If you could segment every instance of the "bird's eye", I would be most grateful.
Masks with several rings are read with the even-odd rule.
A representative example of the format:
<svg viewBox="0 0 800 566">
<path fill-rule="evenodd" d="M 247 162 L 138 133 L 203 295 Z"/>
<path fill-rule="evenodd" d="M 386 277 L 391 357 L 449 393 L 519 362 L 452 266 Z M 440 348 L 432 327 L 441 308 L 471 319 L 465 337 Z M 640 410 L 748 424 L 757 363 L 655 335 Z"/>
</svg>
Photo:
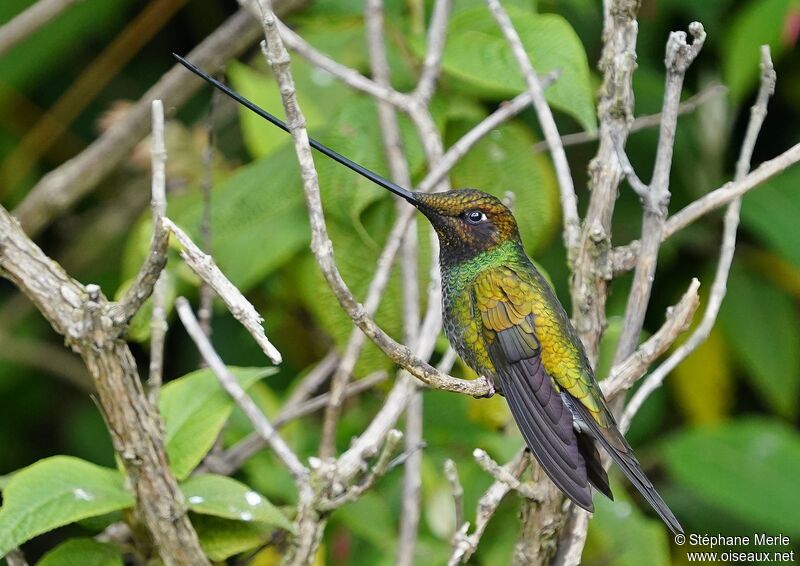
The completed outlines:
<svg viewBox="0 0 800 566">
<path fill-rule="evenodd" d="M 473 210 L 465 214 L 465 217 L 468 222 L 473 224 L 477 224 L 486 220 L 487 219 L 486 214 L 479 210 Z"/>
</svg>

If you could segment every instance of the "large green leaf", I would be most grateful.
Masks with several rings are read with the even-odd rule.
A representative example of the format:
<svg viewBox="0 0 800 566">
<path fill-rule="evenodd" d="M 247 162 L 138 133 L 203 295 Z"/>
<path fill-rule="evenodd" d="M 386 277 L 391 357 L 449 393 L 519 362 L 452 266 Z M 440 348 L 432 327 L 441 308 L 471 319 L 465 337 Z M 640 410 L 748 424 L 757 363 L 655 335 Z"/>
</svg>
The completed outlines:
<svg viewBox="0 0 800 566">
<path fill-rule="evenodd" d="M 112 544 L 102 543 L 89 538 L 73 538 L 64 542 L 43 556 L 41 560 L 37 562 L 37 566 L 124 566 L 120 549 Z"/>
<path fill-rule="evenodd" d="M 116 470 L 101 467 L 73 457 L 55 456 L 35 463 L 15 473 L 3 491 L 3 505 L 0 509 L 0 556 L 5 555 L 9 550 L 38 535 L 67 524 L 133 506 L 133 496 L 124 488 L 122 475 Z"/>
<path fill-rule="evenodd" d="M 770 533 L 782 532 L 795 537 L 800 535 L 800 498 L 795 471 L 800 470 L 800 435 L 796 430 L 777 421 L 758 418 L 745 418 L 719 425 L 686 430 L 670 438 L 664 445 L 665 462 L 670 475 L 696 497 L 735 517 L 744 523 Z"/>
<path fill-rule="evenodd" d="M 265 497 L 238 481 L 224 476 L 209 474 L 195 475 L 181 484 L 181 490 L 185 496 L 191 510 L 195 512 L 225 518 L 243 521 L 257 521 L 277 526 L 292 531 L 292 524 L 281 511 L 269 502 Z"/>
<path fill-rule="evenodd" d="M 537 72 L 542 73 L 557 70 L 561 73 L 557 81 L 546 90 L 545 95 L 552 106 L 574 117 L 586 131 L 596 130 L 594 100 L 586 54 L 579 38 L 568 22 L 557 14 L 538 14 L 508 5 L 509 15 Z M 526 88 L 517 64 L 500 30 L 484 6 L 460 12 L 451 19 L 443 61 L 443 69 L 449 75 L 461 80 L 479 94 L 498 97 L 511 97 Z M 419 43 L 415 45 L 420 55 L 423 48 Z"/>
<path fill-rule="evenodd" d="M 777 61 L 788 46 L 789 35 L 785 33 L 785 24 L 791 8 L 800 9 L 800 4 L 795 0 L 752 0 L 743 8 L 736 11 L 736 17 L 730 26 L 726 47 L 723 51 L 724 57 L 723 65 L 725 80 L 733 100 L 740 101 L 755 84 L 759 75 L 760 45 L 769 44 L 773 59 Z"/>
<path fill-rule="evenodd" d="M 742 224 L 750 230 L 766 244 L 796 266 L 800 267 L 800 230 L 797 230 L 797 220 L 800 216 L 800 167 L 794 166 L 769 181 L 762 187 L 747 194 L 744 198 L 741 212 Z"/>
<path fill-rule="evenodd" d="M 595 497 L 595 513 L 590 524 L 586 547 L 581 564 L 591 565 L 602 564 L 612 564 L 616 566 L 637 566 L 643 564 L 650 566 L 666 566 L 670 565 L 669 543 L 666 529 L 659 519 L 649 519 L 631 503 L 621 485 L 616 485 L 612 488 L 616 499 L 612 501 L 604 497 Z"/>
<path fill-rule="evenodd" d="M 228 69 L 228 75 L 233 86 L 244 96 L 263 108 L 283 119 L 284 114 L 281 96 L 274 80 L 269 76 L 241 63 L 233 62 Z M 238 106 L 242 133 L 247 149 L 254 158 L 265 157 L 289 141 L 289 136 L 247 108 Z M 330 107 L 321 108 L 318 103 L 323 100 L 327 103 L 330 98 L 317 96 L 320 92 L 310 92 L 310 89 L 297 87 L 297 98 L 306 119 L 307 127 L 313 129 L 325 124 L 332 114 Z M 321 83 L 327 87 L 338 84 L 332 78 L 328 80 L 318 80 L 317 84 Z M 294 66 L 305 64 L 301 62 L 296 62 Z M 298 70 L 293 68 L 296 78 Z"/>
<path fill-rule="evenodd" d="M 514 193 L 514 212 L 526 250 L 540 249 L 553 234 L 559 219 L 559 198 L 555 176 L 549 161 L 543 154 L 534 153 L 531 148 L 536 141 L 526 128 L 518 124 L 511 123 L 498 128 L 475 145 L 450 173 L 454 187 L 477 188 L 502 198 L 508 190 Z M 455 140 L 469 129 L 470 124 L 460 121 L 448 128 L 448 140 Z"/>
<path fill-rule="evenodd" d="M 719 315 L 723 330 L 732 347 L 733 354 L 741 361 L 747 370 L 746 375 L 754 389 L 771 408 L 783 416 L 792 417 L 797 414 L 800 389 L 800 326 L 792 298 L 770 283 L 745 270 L 734 268 L 730 276 L 727 295 Z"/>
<path fill-rule="evenodd" d="M 165 444 L 171 467 L 178 479 L 184 479 L 197 466 L 211 447 L 231 413 L 234 402 L 221 387 L 213 373 L 208 369 L 201 369 L 165 384 L 160 397 L 159 408 L 165 423 Z M 260 379 L 276 372 L 276 368 L 243 368 L 229 367 L 231 371 L 241 385 L 246 389 Z"/>
<path fill-rule="evenodd" d="M 203 550 L 211 561 L 224 561 L 229 557 L 255 548 L 264 544 L 269 538 L 274 529 L 265 523 L 237 521 L 207 515 L 193 514 L 191 520 L 198 534 Z"/>
</svg>

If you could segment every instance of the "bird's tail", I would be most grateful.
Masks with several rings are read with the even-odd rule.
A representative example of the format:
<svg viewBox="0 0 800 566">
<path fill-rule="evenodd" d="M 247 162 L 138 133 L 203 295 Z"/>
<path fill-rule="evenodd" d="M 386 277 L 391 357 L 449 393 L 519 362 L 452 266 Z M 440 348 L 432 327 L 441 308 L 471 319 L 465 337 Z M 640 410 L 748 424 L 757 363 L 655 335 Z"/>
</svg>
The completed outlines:
<svg viewBox="0 0 800 566">
<path fill-rule="evenodd" d="M 623 440 L 625 451 L 621 450 L 609 442 L 604 434 L 600 434 L 598 440 L 603 447 L 632 483 L 671 530 L 673 534 L 683 533 L 683 529 L 676 517 L 656 490 L 650 480 L 645 474 L 627 442 Z"/>
<path fill-rule="evenodd" d="M 674 534 L 683 533 L 683 529 L 678 520 L 658 493 L 652 483 L 642 469 L 631 448 L 618 429 L 609 412 L 609 427 L 600 427 L 581 403 L 577 402 L 570 403 L 573 410 L 579 413 L 580 420 L 587 430 L 604 449 L 666 524 Z"/>
</svg>

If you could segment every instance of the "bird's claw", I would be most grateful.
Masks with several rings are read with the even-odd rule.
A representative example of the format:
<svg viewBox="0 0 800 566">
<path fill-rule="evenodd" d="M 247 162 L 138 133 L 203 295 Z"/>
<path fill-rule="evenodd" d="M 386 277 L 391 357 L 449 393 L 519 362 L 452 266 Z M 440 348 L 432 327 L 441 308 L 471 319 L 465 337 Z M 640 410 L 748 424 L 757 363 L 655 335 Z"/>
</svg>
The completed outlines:
<svg viewBox="0 0 800 566">
<path fill-rule="evenodd" d="M 485 376 L 481 376 L 477 379 L 484 381 L 487 387 L 487 393 L 480 395 L 474 396 L 477 398 L 489 398 L 495 395 L 497 391 L 494 385 L 493 380 Z"/>
</svg>

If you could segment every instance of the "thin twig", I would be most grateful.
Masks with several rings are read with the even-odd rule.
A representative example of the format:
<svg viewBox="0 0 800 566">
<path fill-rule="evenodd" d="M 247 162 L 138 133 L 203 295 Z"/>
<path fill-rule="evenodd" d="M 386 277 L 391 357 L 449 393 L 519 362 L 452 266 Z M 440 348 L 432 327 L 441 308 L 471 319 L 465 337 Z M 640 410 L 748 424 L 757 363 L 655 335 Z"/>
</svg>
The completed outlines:
<svg viewBox="0 0 800 566">
<path fill-rule="evenodd" d="M 216 265 L 212 257 L 201 251 L 188 235 L 169 219 L 164 217 L 163 221 L 166 228 L 173 233 L 183 248 L 181 255 L 188 266 L 204 281 L 210 286 L 223 301 L 231 313 L 247 330 L 255 340 L 267 357 L 277 364 L 281 363 L 282 359 L 280 352 L 271 344 L 264 331 L 262 318 L 251 304 L 238 289 L 227 278 Z"/>
<path fill-rule="evenodd" d="M 771 160 L 765 162 L 738 181 L 731 181 L 701 197 L 674 214 L 666 221 L 661 237 L 662 242 L 705 215 L 734 201 L 800 161 L 800 142 Z M 638 240 L 614 249 L 614 273 L 621 273 L 629 270 L 635 265 L 636 259 L 641 253 L 641 244 Z"/>
<path fill-rule="evenodd" d="M 166 162 L 165 127 L 162 100 L 155 100 L 153 104 L 151 155 L 152 168 L 151 201 L 153 232 L 153 242 L 163 238 L 163 245 L 161 267 L 156 279 L 153 290 L 151 319 L 150 326 L 151 334 L 148 388 L 148 397 L 152 406 L 157 408 L 160 389 L 163 379 L 164 345 L 167 328 L 166 315 L 166 305 L 168 286 L 168 273 L 163 269 L 166 262 L 166 245 L 167 237 L 162 222 L 167 210 L 166 191 Z"/>
<path fill-rule="evenodd" d="M 437 80 L 441 71 L 441 66 L 447 33 L 449 16 L 452 6 L 452 0 L 436 0 L 430 22 L 427 38 L 426 52 L 419 80 L 413 95 L 422 105 L 427 105 L 434 93 Z"/>
<path fill-rule="evenodd" d="M 692 279 L 691 284 L 678 303 L 668 309 L 665 322 L 651 337 L 640 345 L 637 350 L 622 362 L 614 366 L 611 370 L 608 377 L 600 382 L 601 389 L 605 398 L 611 400 L 629 389 L 645 373 L 652 363 L 672 345 L 680 334 L 688 328 L 697 309 L 700 301 L 698 291 L 700 283 L 697 279 Z"/>
<path fill-rule="evenodd" d="M 65 9 L 83 0 L 39 0 L 33 4 L 0 28 L 0 57 L 20 42 L 56 17 Z"/>
<path fill-rule="evenodd" d="M 490 520 L 507 493 L 512 489 L 507 481 L 496 479 L 493 483 L 481 497 L 477 505 L 475 525 L 472 533 L 468 535 L 469 523 L 467 522 L 457 526 L 457 531 L 453 541 L 453 550 L 447 564 L 451 566 L 467 562 L 477 549 L 481 539 Z M 503 467 L 512 477 L 517 478 L 523 473 L 528 464 L 528 460 L 524 447 Z"/>
<path fill-rule="evenodd" d="M 700 323 L 687 340 L 680 346 L 657 368 L 650 374 L 628 403 L 620 421 L 621 430 L 626 430 L 633 417 L 650 394 L 662 384 L 666 376 L 701 344 L 705 341 L 714 325 L 727 289 L 727 281 L 735 249 L 741 199 L 737 198 L 729 205 L 725 215 L 722 241 L 719 258 L 707 305 Z M 761 47 L 761 84 L 756 102 L 751 109 L 751 115 L 736 165 L 735 180 L 740 181 L 747 175 L 756 141 L 766 116 L 769 99 L 775 91 L 776 75 L 769 51 L 769 45 Z"/>
<path fill-rule="evenodd" d="M 541 501 L 544 495 L 544 491 L 534 484 L 527 482 L 521 482 L 518 476 L 516 476 L 505 467 L 501 466 L 489 456 L 487 452 L 481 449 L 474 449 L 473 456 L 481 468 L 498 481 L 506 483 L 509 488 L 519 493 L 522 497 L 536 501 Z"/>
<path fill-rule="evenodd" d="M 198 350 L 225 390 L 242 410 L 253 425 L 256 430 L 290 472 L 298 484 L 305 483 L 308 478 L 308 470 L 280 436 L 273 426 L 251 398 L 247 394 L 214 349 L 211 343 L 200 327 L 187 300 L 180 296 L 176 301 L 176 309 L 182 323 L 190 336 L 197 346 Z"/>
<path fill-rule="evenodd" d="M 715 97 L 725 95 L 728 90 L 724 85 L 714 84 L 707 86 L 696 94 L 688 98 L 678 106 L 678 115 L 681 116 L 694 112 L 699 107 Z M 598 140 L 600 136 L 600 129 L 591 132 L 585 131 L 561 135 L 561 142 L 564 147 L 579 145 L 588 143 Z M 634 118 L 627 133 L 631 134 L 643 130 L 659 126 L 663 115 L 659 112 Z M 532 151 L 537 153 L 546 151 L 549 146 L 547 141 L 540 141 L 532 146 Z"/>
<path fill-rule="evenodd" d="M 464 503 L 463 499 L 464 493 L 463 487 L 460 481 L 456 465 L 453 460 L 447 459 L 444 463 L 444 474 L 450 484 L 454 503 L 456 529 L 460 529 L 464 522 Z"/>
<path fill-rule="evenodd" d="M 544 97 L 544 91 L 520 38 L 507 13 L 498 0 L 487 0 L 487 4 L 511 49 L 526 83 L 528 91 L 532 94 L 532 100 L 542 131 L 549 146 L 560 189 L 564 230 L 563 234 L 565 246 L 569 250 L 576 246 L 579 238 L 580 222 L 577 209 L 577 199 L 571 174 L 559 133 L 549 106 Z"/>
<path fill-rule="evenodd" d="M 224 475 L 229 475 L 235 472 L 248 460 L 265 446 L 264 440 L 256 433 L 252 433 L 239 441 L 220 455 L 204 462 L 204 466 L 198 469 L 197 473 L 208 471 Z M 273 421 L 273 426 L 278 429 L 297 419 L 314 413 L 327 406 L 330 394 L 326 393 L 295 404 L 286 403 Z M 377 371 L 347 385 L 345 392 L 345 400 L 366 391 L 370 390 L 388 378 L 388 374 L 384 371 Z"/>
<path fill-rule="evenodd" d="M 350 379 L 365 340 L 364 334 L 355 328 L 349 338 L 339 367 L 332 378 L 330 402 L 325 412 L 319 453 L 321 458 L 332 457 L 334 450 L 335 428 L 338 421 L 345 386 Z M 416 247 L 416 224 L 412 217 L 402 233 L 391 234 L 378 262 L 378 267 L 368 289 L 365 307 L 369 316 L 374 316 L 388 282 L 392 263 L 397 252 L 396 245 L 400 245 L 404 250 L 402 255 L 404 271 L 411 265 L 407 257 Z M 412 186 L 408 163 L 404 153 L 398 120 L 392 105 L 384 100 L 376 99 L 377 108 L 384 149 L 392 180 L 402 186 Z M 372 72 L 375 82 L 383 87 L 390 88 L 388 63 L 383 42 L 383 13 L 381 0 L 368 0 L 365 9 L 365 19 Z M 404 296 L 404 316 L 407 324 L 417 324 L 408 317 L 415 317 L 413 310 L 418 304 L 418 298 Z M 416 284 L 409 287 L 404 286 L 404 293 L 413 293 Z M 404 204 L 398 204 L 401 212 Z"/>
<path fill-rule="evenodd" d="M 331 511 L 349 502 L 355 501 L 373 486 L 376 480 L 387 472 L 390 467 L 391 458 L 402 440 L 403 436 L 402 432 L 393 429 L 388 434 L 383 448 L 375 464 L 366 476 L 342 494 L 333 499 L 319 503 L 320 509 L 324 511 Z"/>
</svg>

